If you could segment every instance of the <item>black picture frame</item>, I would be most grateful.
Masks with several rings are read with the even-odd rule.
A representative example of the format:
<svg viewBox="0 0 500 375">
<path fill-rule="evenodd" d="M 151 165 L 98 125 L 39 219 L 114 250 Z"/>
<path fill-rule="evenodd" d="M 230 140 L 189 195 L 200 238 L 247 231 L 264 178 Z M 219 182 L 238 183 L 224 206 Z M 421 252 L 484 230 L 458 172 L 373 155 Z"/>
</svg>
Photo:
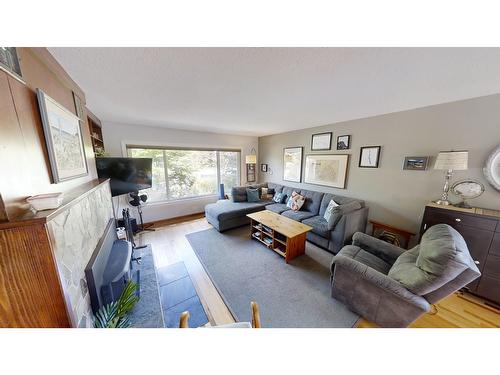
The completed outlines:
<svg viewBox="0 0 500 375">
<path fill-rule="evenodd" d="M 351 135 L 339 135 L 337 138 L 337 150 L 349 150 L 351 146 Z M 347 144 L 345 147 L 340 145 L 341 140 L 339 139 L 347 137 Z"/>
<path fill-rule="evenodd" d="M 260 171 L 265 173 L 268 172 L 268 164 L 261 164 L 260 167 Z"/>
<path fill-rule="evenodd" d="M 358 167 L 363 168 L 378 168 L 379 166 L 380 158 L 381 146 L 365 146 L 360 148 L 360 152 L 359 159 Z M 376 160 L 374 164 L 372 165 L 368 165 L 363 163 L 363 154 L 365 150 L 369 150 L 371 149 L 375 149 L 376 151 Z"/>
<path fill-rule="evenodd" d="M 331 132 L 323 132 L 325 133 L 321 133 L 313 134 L 311 138 L 311 151 L 324 151 L 331 150 L 332 137 L 333 133 Z M 326 148 L 314 148 L 314 138 L 316 137 L 323 136 L 324 136 L 327 135 L 329 136 L 328 147 Z"/>
</svg>

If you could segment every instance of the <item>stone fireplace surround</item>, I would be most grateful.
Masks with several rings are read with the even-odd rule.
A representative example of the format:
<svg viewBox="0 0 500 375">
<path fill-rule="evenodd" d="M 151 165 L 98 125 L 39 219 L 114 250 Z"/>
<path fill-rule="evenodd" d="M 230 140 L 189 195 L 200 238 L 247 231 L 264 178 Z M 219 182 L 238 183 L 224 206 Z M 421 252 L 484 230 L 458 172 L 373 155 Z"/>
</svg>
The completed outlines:
<svg viewBox="0 0 500 375">
<path fill-rule="evenodd" d="M 84 271 L 85 267 L 105 230 L 107 223 L 113 216 L 113 211 L 109 183 L 102 183 L 97 188 L 80 198 L 76 198 L 78 201 L 59 213 L 46 223 L 63 293 L 67 311 L 72 326 L 82 328 L 93 326 L 91 304 Z"/>
</svg>

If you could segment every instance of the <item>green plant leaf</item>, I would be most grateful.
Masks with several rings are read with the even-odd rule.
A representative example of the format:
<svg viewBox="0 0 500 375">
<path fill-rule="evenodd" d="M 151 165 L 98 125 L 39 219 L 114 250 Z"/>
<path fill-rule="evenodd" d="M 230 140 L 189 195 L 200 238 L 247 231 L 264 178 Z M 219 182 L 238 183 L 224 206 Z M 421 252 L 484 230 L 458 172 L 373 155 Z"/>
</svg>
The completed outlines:
<svg viewBox="0 0 500 375">
<path fill-rule="evenodd" d="M 134 281 L 129 280 L 120 297 L 117 301 L 113 302 L 101 307 L 98 312 L 94 316 L 94 328 L 125 328 L 130 327 L 131 324 L 127 314 L 132 310 L 139 298 L 136 294 L 137 285 Z"/>
</svg>

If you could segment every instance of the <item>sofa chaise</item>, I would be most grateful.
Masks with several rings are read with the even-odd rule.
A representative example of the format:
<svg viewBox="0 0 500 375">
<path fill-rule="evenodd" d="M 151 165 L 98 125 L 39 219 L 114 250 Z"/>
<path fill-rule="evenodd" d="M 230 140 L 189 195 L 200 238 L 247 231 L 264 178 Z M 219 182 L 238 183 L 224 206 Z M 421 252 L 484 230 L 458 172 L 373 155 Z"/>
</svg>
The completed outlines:
<svg viewBox="0 0 500 375">
<path fill-rule="evenodd" d="M 246 202 L 246 186 L 233 188 L 231 200 L 222 200 L 206 206 L 205 213 L 207 221 L 215 227 L 219 232 L 248 224 L 249 220 L 246 214 L 267 209 L 276 213 L 310 226 L 314 229 L 307 233 L 307 240 L 324 249 L 334 254 L 338 253 L 344 245 L 350 243 L 352 236 L 355 232 L 364 232 L 366 228 L 368 209 L 362 200 L 345 197 L 339 195 L 286 186 L 273 183 L 266 183 L 249 186 L 255 188 L 263 188 L 274 189 L 275 193 L 281 193 L 287 197 L 291 196 L 294 191 L 305 197 L 305 203 L 299 211 L 293 211 L 284 203 L 277 203 L 271 200 L 262 200 L 258 202 Z M 359 209 L 343 214 L 333 228 L 329 228 L 328 223 L 324 217 L 325 212 L 329 203 L 332 199 L 339 204 L 343 205 L 353 202 L 359 202 Z"/>
</svg>

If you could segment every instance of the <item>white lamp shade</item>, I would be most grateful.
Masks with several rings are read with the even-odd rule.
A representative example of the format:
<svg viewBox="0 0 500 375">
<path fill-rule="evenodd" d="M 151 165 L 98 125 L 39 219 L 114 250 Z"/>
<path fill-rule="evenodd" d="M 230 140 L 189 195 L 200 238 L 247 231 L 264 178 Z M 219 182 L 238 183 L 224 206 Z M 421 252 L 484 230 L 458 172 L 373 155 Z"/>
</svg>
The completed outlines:
<svg viewBox="0 0 500 375">
<path fill-rule="evenodd" d="M 468 170 L 468 151 L 443 151 L 438 154 L 435 162 L 434 169 L 445 170 Z"/>
<path fill-rule="evenodd" d="M 250 154 L 252 155 L 246 155 L 246 164 L 256 164 L 257 162 L 257 156 L 254 154 Z"/>
</svg>

